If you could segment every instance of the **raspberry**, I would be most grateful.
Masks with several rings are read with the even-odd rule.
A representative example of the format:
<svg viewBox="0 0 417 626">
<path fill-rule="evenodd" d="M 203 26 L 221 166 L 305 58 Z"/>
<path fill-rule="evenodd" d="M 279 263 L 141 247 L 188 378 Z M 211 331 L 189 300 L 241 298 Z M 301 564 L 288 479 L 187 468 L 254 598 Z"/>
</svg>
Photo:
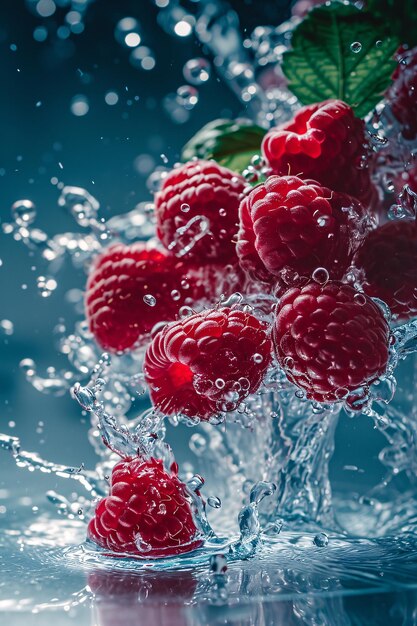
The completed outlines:
<svg viewBox="0 0 417 626">
<path fill-rule="evenodd" d="M 414 220 L 400 220 L 387 223 L 370 233 L 358 253 L 356 260 L 357 266 L 363 269 L 364 281 L 363 287 L 366 293 L 373 297 L 377 297 L 387 303 L 391 310 L 394 318 L 405 320 L 417 315 L 417 227 Z"/>
<path fill-rule="evenodd" d="M 242 267 L 254 279 L 273 284 L 280 281 L 282 287 L 287 288 L 302 277 L 310 277 L 316 268 L 324 267 L 332 278 L 341 278 L 350 264 L 354 253 L 361 243 L 370 224 L 365 211 L 359 201 L 344 194 L 333 192 L 313 181 L 304 181 L 294 176 L 270 176 L 266 182 L 255 187 L 249 195 L 244 198 L 240 206 L 240 228 L 238 236 L 237 253 Z"/>
<path fill-rule="evenodd" d="M 366 167 L 365 134 L 364 122 L 354 116 L 352 109 L 345 103 L 339 100 L 329 100 L 324 102 L 304 107 L 298 111 L 293 120 L 270 130 L 264 138 L 262 146 L 263 153 L 274 173 L 281 175 L 294 175 L 313 179 L 335 191 L 344 192 L 356 197 L 368 206 L 374 194 L 374 190 L 371 183 L 369 171 Z"/>
<path fill-rule="evenodd" d="M 144 364 L 145 378 L 149 386 L 151 399 L 155 407 L 168 415 L 181 414 L 206 420 L 221 412 L 233 411 L 247 395 L 256 391 L 260 385 L 270 361 L 272 345 L 264 324 L 248 313 L 227 308 L 209 310 L 192 316 L 167 326 L 155 336 L 146 353 Z"/>
<path fill-rule="evenodd" d="M 241 196 L 245 188 L 245 183 L 243 177 L 211 161 L 190 161 L 172 171 L 164 181 L 161 191 L 156 194 L 155 207 L 157 222 L 157 234 L 162 243 L 176 255 L 227 262 L 235 257 L 235 239 L 238 228 L 238 209 Z"/>
<path fill-rule="evenodd" d="M 402 135 L 407 139 L 414 139 L 417 134 L 417 48 L 401 53 L 398 66 L 393 76 L 394 81 L 386 93 L 386 97 L 390 104 L 391 110 L 394 115 L 401 125 Z"/>
<path fill-rule="evenodd" d="M 182 305 L 213 295 L 215 274 L 207 268 L 204 272 L 199 268 L 191 266 L 162 250 L 150 247 L 142 243 L 137 243 L 129 246 L 118 244 L 111 246 L 97 259 L 88 280 L 86 299 L 86 313 L 91 331 L 102 348 L 112 351 L 122 351 L 143 344 L 155 324 L 162 321 L 173 321 Z M 207 280 L 208 272 L 212 282 Z"/>
<path fill-rule="evenodd" d="M 88 537 L 103 548 L 116 552 L 121 552 L 150 557 L 171 556 L 192 550 L 202 545 L 202 539 L 195 524 L 188 499 L 185 485 L 179 480 L 174 466 L 170 474 L 164 469 L 162 461 L 151 458 L 147 460 L 139 458 L 125 458 L 115 465 L 112 472 L 110 495 L 99 502 L 95 511 L 95 515 L 89 523 L 88 530 Z"/>
<path fill-rule="evenodd" d="M 308 398 L 321 402 L 334 402 L 342 399 L 351 391 L 372 382 L 385 372 L 388 359 L 389 326 L 380 308 L 369 297 L 342 283 L 330 282 L 323 286 L 313 282 L 302 288 L 293 288 L 286 293 L 280 302 L 273 333 L 274 346 L 279 363 L 293 383 L 305 390 Z"/>
</svg>

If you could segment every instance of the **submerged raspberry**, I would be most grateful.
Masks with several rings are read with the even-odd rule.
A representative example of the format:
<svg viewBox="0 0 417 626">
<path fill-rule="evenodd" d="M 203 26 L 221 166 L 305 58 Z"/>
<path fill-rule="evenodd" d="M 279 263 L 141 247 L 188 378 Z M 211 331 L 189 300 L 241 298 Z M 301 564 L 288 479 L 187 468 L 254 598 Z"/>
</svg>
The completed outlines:
<svg viewBox="0 0 417 626">
<path fill-rule="evenodd" d="M 88 538 L 109 551 L 129 553 L 146 557 L 155 557 L 170 556 L 190 551 L 198 547 L 203 543 L 194 521 L 185 486 L 178 478 L 175 472 L 168 473 L 164 468 L 161 460 L 154 459 L 144 460 L 140 458 L 127 458 L 117 463 L 112 472 L 110 495 L 99 502 L 94 515 L 88 526 Z"/>
<path fill-rule="evenodd" d="M 144 343 L 155 325 L 160 322 L 174 320 L 182 306 L 192 304 L 199 300 L 218 297 L 219 286 L 223 289 L 227 285 L 221 283 L 218 277 L 220 273 L 211 266 L 200 268 L 180 260 L 163 250 L 140 243 L 129 245 L 117 244 L 110 247 L 97 259 L 88 279 L 86 298 L 86 313 L 90 329 L 99 344 L 105 349 L 111 351 L 123 351 Z"/>
<path fill-rule="evenodd" d="M 307 397 L 322 402 L 334 402 L 342 399 L 352 390 L 376 380 L 386 369 L 388 358 L 389 326 L 380 308 L 369 297 L 342 283 L 328 282 L 325 286 L 312 283 L 302 288 L 295 288 L 288 291 L 280 302 L 273 334 L 274 347 L 279 362 L 291 381 L 306 391 Z"/>
<path fill-rule="evenodd" d="M 377 297 L 387 303 L 391 310 L 394 318 L 404 320 L 417 316 L 417 228 L 415 220 L 399 220 L 387 223 L 370 233 L 358 253 L 355 263 L 363 270 L 364 289 L 370 296 Z"/>
<path fill-rule="evenodd" d="M 345 103 L 339 100 L 330 100 L 304 107 L 298 111 L 293 120 L 270 130 L 263 140 L 262 148 L 265 158 L 276 175 L 291 175 L 313 179 L 335 191 L 344 192 L 361 200 L 366 207 L 370 204 L 374 191 L 367 166 L 365 127 L 363 121 L 355 117 L 351 108 Z"/>
<path fill-rule="evenodd" d="M 324 267 L 331 278 L 341 278 L 350 264 L 354 253 L 360 245 L 370 225 L 364 209 L 358 200 L 344 194 L 333 192 L 314 181 L 304 181 L 294 176 L 271 176 L 265 183 L 257 186 L 240 204 L 240 228 L 238 236 L 237 252 L 241 266 L 253 278 L 269 284 L 279 283 L 281 290 L 293 286 L 295 281 L 303 277 L 309 278 L 317 268 Z"/>
<path fill-rule="evenodd" d="M 391 109 L 394 115 L 401 125 L 401 132 L 406 139 L 414 139 L 417 134 L 417 47 L 411 50 L 400 52 L 399 59 L 399 63 L 396 71 L 393 76 L 394 82 L 387 92 L 386 97 L 390 104 Z"/>
<path fill-rule="evenodd" d="M 157 222 L 157 234 L 162 243 L 177 256 L 189 256 L 205 263 L 207 259 L 226 262 L 235 258 L 235 240 L 238 228 L 238 210 L 240 199 L 245 187 L 244 178 L 212 161 L 200 161 L 187 163 L 175 169 L 165 178 L 161 191 L 156 194 L 155 207 Z"/>
<path fill-rule="evenodd" d="M 256 391 L 260 385 L 271 358 L 271 341 L 264 324 L 248 313 L 228 308 L 222 308 L 193 315 L 183 320 L 167 326 L 155 336 L 147 351 L 144 364 L 144 371 L 153 404 L 166 415 L 181 414 L 206 420 L 219 413 L 234 410 L 247 395 Z"/>
</svg>

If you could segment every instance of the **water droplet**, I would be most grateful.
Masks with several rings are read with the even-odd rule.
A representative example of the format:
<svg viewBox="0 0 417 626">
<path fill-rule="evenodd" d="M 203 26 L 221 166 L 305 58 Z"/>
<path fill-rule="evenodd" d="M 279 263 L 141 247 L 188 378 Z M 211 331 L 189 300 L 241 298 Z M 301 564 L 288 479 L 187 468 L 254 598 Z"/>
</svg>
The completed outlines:
<svg viewBox="0 0 417 626">
<path fill-rule="evenodd" d="M 313 540 L 314 544 L 318 547 L 325 547 L 328 545 L 329 541 L 327 534 L 322 532 L 323 533 L 318 533 L 314 538 Z"/>
<path fill-rule="evenodd" d="M 312 275 L 313 280 L 319 284 L 324 285 L 328 282 L 329 278 L 329 274 L 327 270 L 322 267 L 320 267 L 315 269 Z"/>
<path fill-rule="evenodd" d="M 255 363 L 258 364 L 262 363 L 264 359 L 262 355 L 258 353 L 255 353 L 252 358 Z"/>
<path fill-rule="evenodd" d="M 27 226 L 33 223 L 36 217 L 36 208 L 33 202 L 27 199 L 17 201 L 12 205 L 11 210 L 12 216 L 15 222 L 19 226 Z"/>
<path fill-rule="evenodd" d="M 356 295 L 355 293 L 354 299 L 355 303 L 361 306 L 364 306 L 366 303 L 366 296 L 362 293 L 357 293 Z"/>
<path fill-rule="evenodd" d="M 214 496 L 210 496 L 207 500 L 207 504 L 211 507 L 217 509 L 221 507 L 221 502 L 220 498 Z"/>
<path fill-rule="evenodd" d="M 220 574 L 224 574 L 227 570 L 227 560 L 225 554 L 217 554 L 210 557 L 209 566 L 210 572 L 217 575 Z"/>
<path fill-rule="evenodd" d="M 171 296 L 174 301 L 177 301 L 181 299 L 181 293 L 177 290 L 172 290 L 171 292 Z"/>
<path fill-rule="evenodd" d="M 0 334 L 3 334 L 7 336 L 11 336 L 12 335 L 14 331 L 14 326 L 13 324 L 10 320 L 6 319 L 2 319 L 4 320 L 0 320 Z"/>
<path fill-rule="evenodd" d="M 147 294 L 143 296 L 143 300 L 147 305 L 152 307 L 156 305 L 156 299 L 153 295 L 149 294 Z"/>
<path fill-rule="evenodd" d="M 195 107 L 198 102 L 199 98 L 198 92 L 196 88 L 189 85 L 183 85 L 178 88 L 176 93 L 176 97 L 178 104 L 187 110 L 191 110 Z"/>
<path fill-rule="evenodd" d="M 202 84 L 208 81 L 210 77 L 211 70 L 210 63 L 206 59 L 202 58 L 191 59 L 186 62 L 183 68 L 183 74 L 186 81 L 192 85 L 197 86 Z"/>
<path fill-rule="evenodd" d="M 56 288 L 57 286 L 57 281 L 51 277 L 39 276 L 37 279 L 37 287 L 42 297 L 49 297 Z"/>
<path fill-rule="evenodd" d="M 360 42 L 356 41 L 350 45 L 350 47 L 351 51 L 356 54 L 360 52 L 362 49 L 362 45 Z"/>
<path fill-rule="evenodd" d="M 88 113 L 89 109 L 89 102 L 86 96 L 80 94 L 73 97 L 70 104 L 70 109 L 73 115 L 80 117 L 84 116 Z"/>
<path fill-rule="evenodd" d="M 190 205 L 186 203 L 182 203 L 180 208 L 182 212 L 186 213 L 190 211 Z"/>
<path fill-rule="evenodd" d="M 138 46 L 141 42 L 141 38 L 139 34 L 139 23 L 135 18 L 131 17 L 127 17 L 120 19 L 116 26 L 114 33 L 116 41 L 123 46 L 130 48 L 134 48 Z"/>
<path fill-rule="evenodd" d="M 198 456 L 205 452 L 207 446 L 207 442 L 205 437 L 199 433 L 195 433 L 190 437 L 189 446 L 192 452 Z"/>
</svg>

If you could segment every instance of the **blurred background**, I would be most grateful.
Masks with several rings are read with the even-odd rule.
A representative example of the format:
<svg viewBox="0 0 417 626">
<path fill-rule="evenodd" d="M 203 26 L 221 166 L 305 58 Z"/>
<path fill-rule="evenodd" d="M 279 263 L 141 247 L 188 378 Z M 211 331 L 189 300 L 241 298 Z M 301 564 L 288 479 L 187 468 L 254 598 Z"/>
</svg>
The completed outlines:
<svg viewBox="0 0 417 626">
<path fill-rule="evenodd" d="M 30 250 L 7 233 L 12 203 L 27 198 L 37 206 L 36 225 L 51 237 L 58 233 L 81 230 L 70 215 L 56 204 L 64 184 L 86 188 L 101 203 L 100 216 L 105 218 L 132 210 L 138 202 L 152 199 L 146 180 L 157 167 L 173 165 L 183 145 L 203 124 L 215 118 L 249 114 L 242 103 L 218 75 L 215 58 L 193 33 L 198 15 L 211 6 L 215 12 L 221 5 L 232 17 L 242 41 L 260 24 L 276 25 L 290 16 L 289 0 L 235 0 L 230 2 L 149 0 L 1 0 L 0 7 L 0 289 L 0 431 L 20 437 L 25 450 L 36 450 L 44 457 L 64 464 L 93 466 L 94 457 L 86 437 L 88 425 L 68 393 L 58 397 L 41 394 L 27 383 L 18 363 L 24 358 L 34 359 L 41 376 L 49 366 L 66 367 L 65 358 L 57 353 L 55 328 L 64 325 L 69 333 L 82 313 L 76 313 L 70 299 L 85 286 L 85 273 L 68 262 L 54 278 L 48 293 L 37 282 L 50 271 L 38 253 Z M 356 486 L 381 472 L 377 456 L 382 440 L 369 419 L 340 420 L 332 471 L 339 482 L 352 482 L 352 467 L 363 471 L 354 471 Z M 10 455 L 0 454 L 0 490 L 12 487 L 22 498 L 33 489 L 54 488 L 55 478 L 32 475 L 15 467 Z M 172 429 L 169 440 L 177 452 L 181 447 L 181 435 Z M 204 57 L 208 60 L 196 78 L 194 60 Z M 0 517 L 8 514 L 0 507 Z"/>
</svg>

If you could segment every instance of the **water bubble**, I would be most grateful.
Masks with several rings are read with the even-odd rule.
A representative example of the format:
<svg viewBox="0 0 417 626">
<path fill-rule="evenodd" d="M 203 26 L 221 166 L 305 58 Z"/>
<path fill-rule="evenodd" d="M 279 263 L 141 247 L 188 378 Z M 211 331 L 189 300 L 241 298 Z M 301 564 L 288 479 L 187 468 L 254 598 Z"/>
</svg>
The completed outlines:
<svg viewBox="0 0 417 626">
<path fill-rule="evenodd" d="M 172 290 L 171 292 L 171 296 L 174 301 L 177 301 L 181 299 L 181 293 L 177 290 Z"/>
<path fill-rule="evenodd" d="M 219 389 L 223 389 L 225 386 L 225 381 L 221 378 L 219 378 L 215 380 L 215 386 Z"/>
<path fill-rule="evenodd" d="M 156 299 L 153 295 L 149 294 L 147 294 L 143 296 L 143 300 L 147 305 L 152 307 L 156 305 Z"/>
<path fill-rule="evenodd" d="M 221 499 L 215 496 L 209 496 L 207 500 L 207 504 L 211 507 L 217 509 L 221 507 Z"/>
<path fill-rule="evenodd" d="M 360 42 L 356 41 L 350 45 L 350 49 L 353 53 L 357 54 L 358 53 L 362 50 L 362 45 Z"/>
<path fill-rule="evenodd" d="M 180 208 L 182 212 L 186 213 L 190 211 L 190 205 L 186 203 L 182 203 Z"/>
<path fill-rule="evenodd" d="M 329 539 L 326 533 L 321 532 L 316 535 L 313 540 L 314 544 L 318 547 L 325 547 L 329 544 Z"/>
<path fill-rule="evenodd" d="M 37 287 L 42 297 L 49 297 L 56 288 L 57 286 L 57 281 L 51 277 L 39 276 L 37 279 Z"/>
<path fill-rule="evenodd" d="M 55 13 L 56 9 L 56 5 L 54 1 L 52 0 L 39 0 L 36 5 L 36 10 L 40 17 L 49 17 L 53 15 Z"/>
<path fill-rule="evenodd" d="M 324 268 L 322 267 L 318 267 L 320 268 L 317 268 L 313 271 L 312 276 L 313 280 L 319 284 L 323 285 L 327 283 L 329 279 L 329 275 L 328 271 Z"/>
<path fill-rule="evenodd" d="M 2 319 L 4 320 L 0 320 L 0 334 L 3 334 L 7 336 L 11 336 L 12 335 L 14 331 L 14 326 L 13 324 L 10 320 L 6 319 Z"/>
<path fill-rule="evenodd" d="M 183 68 L 183 74 L 186 81 L 191 84 L 197 86 L 202 84 L 209 80 L 210 74 L 211 69 L 210 64 L 206 59 L 202 58 L 195 58 L 187 61 Z"/>
<path fill-rule="evenodd" d="M 258 364 L 262 363 L 264 359 L 262 355 L 258 353 L 255 353 L 252 358 L 255 363 Z"/>
<path fill-rule="evenodd" d="M 195 107 L 198 102 L 199 98 L 198 92 L 196 88 L 189 85 L 183 85 L 178 88 L 176 93 L 176 97 L 178 104 L 187 110 L 191 110 Z"/>
<path fill-rule="evenodd" d="M 181 319 L 183 319 L 190 316 L 191 315 L 195 314 L 194 313 L 193 309 L 191 307 L 184 305 L 186 306 L 182 306 L 179 310 L 179 315 Z"/>
<path fill-rule="evenodd" d="M 36 208 L 33 202 L 25 199 L 17 201 L 12 205 L 11 210 L 12 216 L 15 222 L 19 226 L 27 226 L 33 223 L 36 217 Z"/>
</svg>

